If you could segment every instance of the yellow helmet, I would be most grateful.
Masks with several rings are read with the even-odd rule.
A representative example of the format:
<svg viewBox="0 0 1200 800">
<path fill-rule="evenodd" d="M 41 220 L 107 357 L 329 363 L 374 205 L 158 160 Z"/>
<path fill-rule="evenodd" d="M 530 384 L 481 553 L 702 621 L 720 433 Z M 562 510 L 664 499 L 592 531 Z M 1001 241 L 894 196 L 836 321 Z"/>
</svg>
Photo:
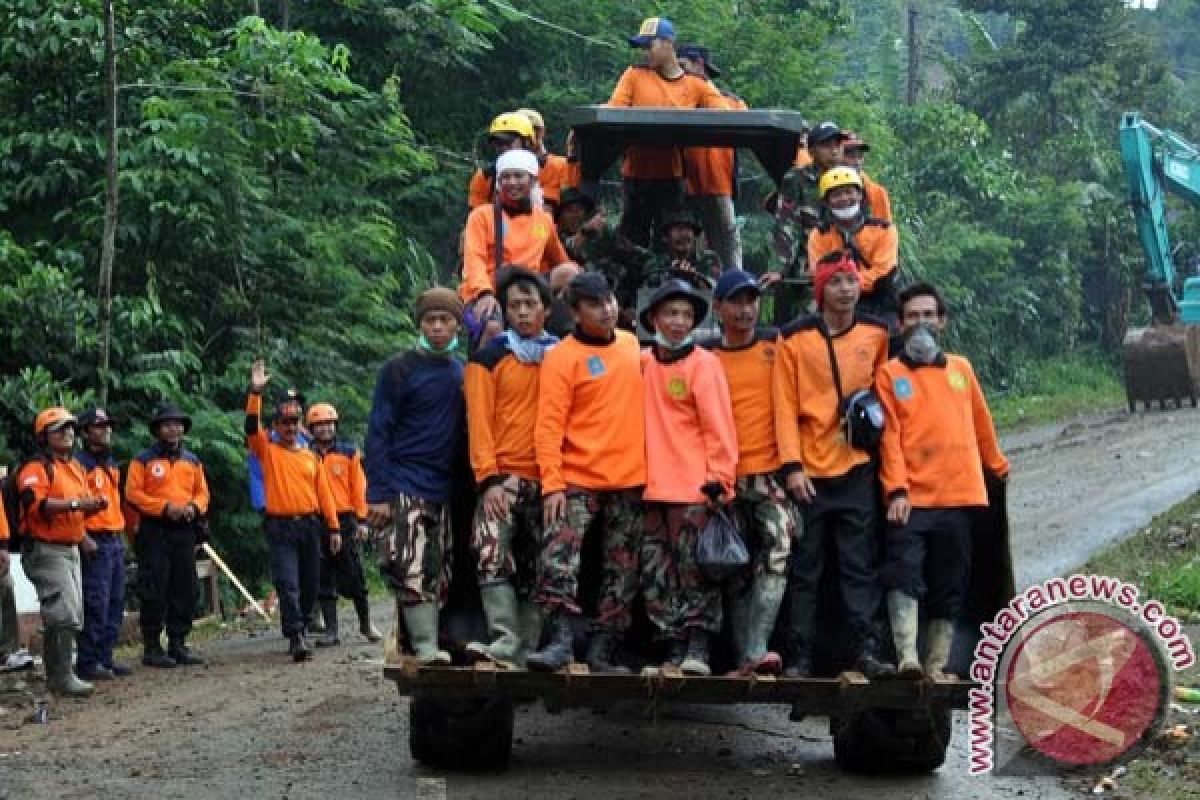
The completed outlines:
<svg viewBox="0 0 1200 800">
<path fill-rule="evenodd" d="M 306 424 L 310 426 L 327 422 L 338 422 L 338 415 L 334 406 L 328 403 L 318 403 L 310 407 L 307 413 L 306 420 Z"/>
<path fill-rule="evenodd" d="M 836 188 L 853 185 L 862 191 L 863 187 L 862 179 L 857 171 L 848 167 L 836 167 L 826 171 L 820 178 L 818 184 L 818 192 L 821 198 L 825 198 L 828 192 Z"/>
<path fill-rule="evenodd" d="M 501 134 L 516 135 L 532 141 L 535 135 L 531 122 L 525 115 L 515 112 L 505 112 L 494 118 L 489 128 L 489 136 Z"/>
<path fill-rule="evenodd" d="M 545 129 L 544 117 L 536 110 L 531 108 L 520 108 L 515 112 L 526 117 L 534 129 L 540 128 Z"/>
</svg>

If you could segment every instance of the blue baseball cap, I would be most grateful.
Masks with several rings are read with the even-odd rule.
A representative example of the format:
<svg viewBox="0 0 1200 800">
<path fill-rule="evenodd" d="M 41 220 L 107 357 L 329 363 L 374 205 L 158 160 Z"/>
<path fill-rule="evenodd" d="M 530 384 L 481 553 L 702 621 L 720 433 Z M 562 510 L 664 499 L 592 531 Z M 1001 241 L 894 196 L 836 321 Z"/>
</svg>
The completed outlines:
<svg viewBox="0 0 1200 800">
<path fill-rule="evenodd" d="M 761 295 L 761 287 L 755 275 L 742 269 L 734 268 L 721 274 L 714 289 L 714 299 L 719 302 L 723 302 L 737 292 L 747 289 L 753 290 L 756 295 Z"/>
<path fill-rule="evenodd" d="M 631 46 L 641 48 L 647 47 L 655 39 L 662 39 L 675 40 L 675 33 L 673 25 L 669 19 L 661 17 L 652 17 L 644 20 L 639 29 L 638 34 L 628 39 Z"/>
</svg>

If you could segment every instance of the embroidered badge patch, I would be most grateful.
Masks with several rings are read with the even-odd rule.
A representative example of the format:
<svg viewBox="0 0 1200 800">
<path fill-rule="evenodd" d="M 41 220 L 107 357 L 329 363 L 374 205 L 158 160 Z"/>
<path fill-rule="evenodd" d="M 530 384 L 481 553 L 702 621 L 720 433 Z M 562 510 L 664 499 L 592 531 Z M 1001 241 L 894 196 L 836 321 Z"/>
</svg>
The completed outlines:
<svg viewBox="0 0 1200 800">
<path fill-rule="evenodd" d="M 536 222 L 532 228 L 532 234 L 534 238 L 540 239 L 544 239 L 548 237 L 549 233 L 548 229 L 545 224 L 541 222 Z"/>
<path fill-rule="evenodd" d="M 160 463 L 154 463 L 150 470 L 152 476 L 156 478 L 161 478 L 165 476 L 166 472 L 166 468 L 164 464 Z"/>
<path fill-rule="evenodd" d="M 601 357 L 597 355 L 592 355 L 587 361 L 587 368 L 591 377 L 599 377 L 605 374 L 606 370 L 605 365 Z"/>
<path fill-rule="evenodd" d="M 914 388 L 910 379 L 906 377 L 899 377 L 894 380 L 893 387 L 895 396 L 900 400 L 910 400 L 914 394 Z"/>
<path fill-rule="evenodd" d="M 966 376 L 958 372 L 950 372 L 947 377 L 950 387 L 956 391 L 965 391 L 968 386 L 968 382 Z"/>
<path fill-rule="evenodd" d="M 670 379 L 667 385 L 667 392 L 674 400 L 682 400 L 686 398 L 688 394 L 688 388 L 685 379 L 680 376 L 675 376 Z"/>
</svg>

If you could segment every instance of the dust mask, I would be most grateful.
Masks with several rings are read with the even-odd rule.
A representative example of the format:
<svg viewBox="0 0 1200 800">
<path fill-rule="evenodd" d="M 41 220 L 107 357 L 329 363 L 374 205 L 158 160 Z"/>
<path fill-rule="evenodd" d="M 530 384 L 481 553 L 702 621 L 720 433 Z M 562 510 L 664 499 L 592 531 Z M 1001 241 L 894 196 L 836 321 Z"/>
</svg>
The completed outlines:
<svg viewBox="0 0 1200 800">
<path fill-rule="evenodd" d="M 861 203 L 856 203 L 850 206 L 842 208 L 830 208 L 832 214 L 837 220 L 845 222 L 853 220 L 859 215 L 861 207 Z"/>
<path fill-rule="evenodd" d="M 920 323 L 910 330 L 905 338 L 904 351 L 908 358 L 914 363 L 924 365 L 932 364 L 937 358 L 941 351 L 937 340 L 937 336 L 932 326 L 926 323 Z"/>
</svg>

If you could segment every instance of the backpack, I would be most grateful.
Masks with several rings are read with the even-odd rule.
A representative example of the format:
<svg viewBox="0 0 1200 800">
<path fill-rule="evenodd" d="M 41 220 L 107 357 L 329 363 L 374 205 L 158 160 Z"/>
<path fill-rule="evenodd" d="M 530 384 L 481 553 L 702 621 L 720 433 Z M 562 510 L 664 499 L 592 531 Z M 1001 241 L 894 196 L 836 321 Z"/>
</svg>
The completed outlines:
<svg viewBox="0 0 1200 800">
<path fill-rule="evenodd" d="M 18 483 L 18 476 L 27 465 L 35 461 L 39 462 L 43 465 L 49 482 L 54 483 L 54 465 L 52 460 L 41 455 L 37 455 L 16 464 L 10 467 L 0 486 L 3 499 L 4 512 L 10 533 L 9 548 L 11 552 L 19 551 L 23 540 L 29 535 L 25 524 Z"/>
</svg>

